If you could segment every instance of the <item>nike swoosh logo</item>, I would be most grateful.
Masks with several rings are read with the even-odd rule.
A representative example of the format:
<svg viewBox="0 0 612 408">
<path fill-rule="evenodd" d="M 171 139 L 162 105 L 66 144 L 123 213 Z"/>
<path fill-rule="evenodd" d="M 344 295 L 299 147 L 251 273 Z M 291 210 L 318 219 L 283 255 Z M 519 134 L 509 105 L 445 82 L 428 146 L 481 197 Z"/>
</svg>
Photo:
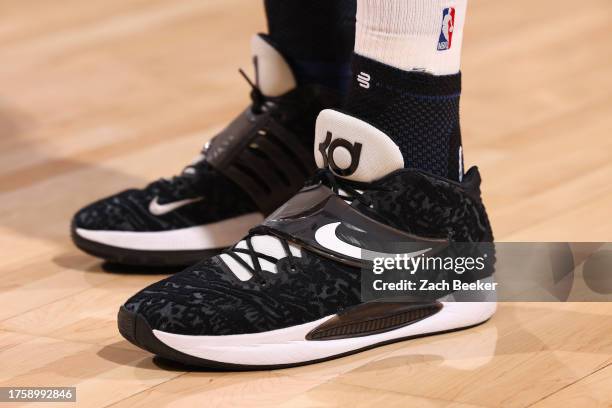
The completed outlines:
<svg viewBox="0 0 612 408">
<path fill-rule="evenodd" d="M 149 203 L 149 209 L 150 213 L 154 215 L 159 216 L 169 213 L 189 204 L 197 202 L 202 200 L 202 197 L 190 199 L 186 199 L 173 202 L 169 203 L 161 204 L 158 203 L 158 198 L 157 196 Z"/>
<path fill-rule="evenodd" d="M 365 260 L 362 256 L 362 250 L 368 250 L 345 242 L 339 239 L 336 234 L 336 230 L 341 223 L 342 222 L 335 222 L 320 227 L 315 233 L 315 240 L 323 247 L 332 251 L 352 258 Z M 433 248 L 427 248 L 425 249 L 403 254 L 410 258 L 429 252 Z M 379 253 L 372 251 L 370 251 L 381 257 L 393 257 L 397 254 L 383 253 Z"/>
</svg>

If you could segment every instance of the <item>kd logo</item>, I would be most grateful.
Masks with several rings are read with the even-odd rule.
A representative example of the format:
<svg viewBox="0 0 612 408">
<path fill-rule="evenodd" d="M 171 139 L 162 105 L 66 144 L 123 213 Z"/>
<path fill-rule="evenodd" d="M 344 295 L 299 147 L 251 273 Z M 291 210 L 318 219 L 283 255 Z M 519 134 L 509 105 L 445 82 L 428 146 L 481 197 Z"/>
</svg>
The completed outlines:
<svg viewBox="0 0 612 408">
<path fill-rule="evenodd" d="M 354 173 L 358 167 L 362 145 L 361 143 L 352 144 L 345 139 L 337 138 L 332 141 L 332 133 L 328 131 L 325 140 L 319 144 L 319 150 L 323 158 L 323 163 L 324 167 L 328 166 L 337 174 L 341 176 L 348 176 Z M 350 157 L 350 163 L 348 166 L 340 167 L 336 162 L 334 158 L 334 153 L 337 148 L 341 148 L 340 152 L 344 149 Z"/>
</svg>

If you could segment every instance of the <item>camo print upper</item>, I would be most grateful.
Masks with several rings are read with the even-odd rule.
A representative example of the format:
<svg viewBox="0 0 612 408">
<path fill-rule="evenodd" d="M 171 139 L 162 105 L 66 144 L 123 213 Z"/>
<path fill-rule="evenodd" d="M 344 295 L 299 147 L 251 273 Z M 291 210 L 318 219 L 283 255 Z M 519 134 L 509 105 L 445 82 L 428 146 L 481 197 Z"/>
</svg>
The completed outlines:
<svg viewBox="0 0 612 408">
<path fill-rule="evenodd" d="M 493 242 L 493 235 L 487 214 L 480 195 L 480 178 L 477 168 L 473 167 L 466 175 L 462 184 L 409 169 L 395 172 L 375 183 L 374 189 L 364 191 L 364 195 L 372 201 L 372 208 L 360 207 L 361 210 L 391 226 L 420 236 L 436 238 L 447 238 L 455 242 Z"/>
<path fill-rule="evenodd" d="M 208 259 L 173 276 L 152 285 L 132 297 L 126 304 L 126 309 L 144 316 L 152 328 L 173 333 L 197 335 L 221 335 L 253 333 L 278 329 L 313 321 L 335 313 L 360 302 L 360 270 L 323 257 L 302 249 L 300 257 L 282 259 L 276 263 L 277 273 L 262 271 L 247 281 L 241 281 L 233 274 L 219 257 Z M 375 183 L 363 193 L 371 200 L 372 207 L 364 207 L 363 210 L 392 226 L 417 234 L 433 237 L 450 237 L 456 241 L 471 242 L 492 240 L 492 234 L 478 188 L 479 181 L 477 170 L 468 175 L 462 186 L 411 170 L 401 170 Z"/>
<path fill-rule="evenodd" d="M 77 228 L 96 230 L 140 231 L 160 231 L 205 224 L 257 211 L 250 198 L 237 186 L 220 173 L 213 169 L 205 162 L 198 163 L 195 174 L 178 176 L 171 180 L 162 179 L 150 184 L 144 189 L 130 189 L 98 201 L 80 210 L 74 217 L 74 223 Z M 203 199 L 165 214 L 157 216 L 150 213 L 149 206 L 154 197 L 158 197 L 158 203 L 163 204 L 186 199 L 201 198 Z"/>
<path fill-rule="evenodd" d="M 245 282 L 238 280 L 218 257 L 210 258 L 171 277 L 154 284 L 141 291 L 126 302 L 126 309 L 144 315 L 152 328 L 173 333 L 197 335 L 218 335 L 241 334 L 272 330 L 305 323 L 338 312 L 342 308 L 359 303 L 359 269 L 347 267 L 304 251 L 302 258 L 295 258 L 296 269 L 292 270 L 284 260 L 279 261 L 276 274 L 264 272 L 261 279 L 254 278 Z"/>
<path fill-rule="evenodd" d="M 261 212 L 259 207 L 241 187 L 209 163 L 205 159 L 191 166 L 196 171 L 191 174 L 182 174 L 170 180 L 162 179 L 152 183 L 143 189 L 130 189 L 98 201 L 80 210 L 73 219 L 73 225 L 77 228 L 96 230 L 131 231 L 163 231 L 201 225 L 253 212 Z M 249 108 L 253 113 L 261 111 L 261 105 L 272 103 L 275 108 L 266 113 L 292 133 L 307 150 L 311 151 L 316 116 L 323 109 L 336 106 L 339 101 L 338 95 L 334 92 L 312 85 L 299 87 L 279 97 L 266 97 L 259 93 L 257 97 L 252 93 L 253 104 Z M 159 216 L 149 213 L 149 205 L 156 196 L 160 204 L 195 198 L 204 199 Z M 304 179 L 299 179 L 298 188 L 302 185 Z"/>
</svg>

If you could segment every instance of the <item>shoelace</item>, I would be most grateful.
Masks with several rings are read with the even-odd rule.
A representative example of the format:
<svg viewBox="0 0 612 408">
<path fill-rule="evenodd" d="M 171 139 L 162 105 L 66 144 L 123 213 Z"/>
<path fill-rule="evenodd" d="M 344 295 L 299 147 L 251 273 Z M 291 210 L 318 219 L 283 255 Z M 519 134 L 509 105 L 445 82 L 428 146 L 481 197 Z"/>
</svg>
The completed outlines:
<svg viewBox="0 0 612 408">
<path fill-rule="evenodd" d="M 193 182 L 198 172 L 205 171 L 208 169 L 201 169 L 201 164 L 203 164 L 210 141 L 205 144 L 198 157 L 191 163 L 184 168 L 180 174 L 172 176 L 171 178 L 162 178 L 156 181 L 157 186 L 162 186 L 170 191 L 176 188 L 189 188 Z M 248 76 L 241 68 L 239 72 L 251 87 L 250 97 L 252 102 L 251 109 L 254 114 L 259 114 L 265 111 L 270 103 L 260 89 Z"/>
<path fill-rule="evenodd" d="M 344 180 L 338 178 L 333 172 L 328 169 L 319 169 L 313 178 L 313 185 L 320 182 L 327 186 L 342 199 L 350 203 L 356 200 L 367 206 L 371 206 L 371 201 L 363 192 Z"/>
<path fill-rule="evenodd" d="M 264 287 L 267 283 L 267 282 L 263 274 L 263 269 L 259 260 L 262 259 L 275 264 L 282 258 L 276 258 L 267 254 L 262 253 L 254 249 L 252 240 L 255 235 L 250 234 L 242 241 L 246 242 L 247 248 L 238 248 L 235 246 L 224 251 L 223 253 L 228 255 L 232 258 L 259 280 Z M 281 243 L 291 271 L 295 271 L 297 267 L 295 257 L 292 253 L 289 245 L 286 240 L 275 237 L 273 237 Z M 240 253 L 247 254 L 250 258 L 253 267 L 237 254 Z"/>
<path fill-rule="evenodd" d="M 276 265 L 277 262 L 286 257 L 291 271 L 296 271 L 296 256 L 291 252 L 290 245 L 286 240 L 275 236 L 267 235 L 267 236 L 281 243 L 284 253 L 284 257 L 275 257 L 257 250 L 253 243 L 253 238 L 257 236 L 265 236 L 266 234 L 251 232 L 241 241 L 232 247 L 225 250 L 223 253 L 229 256 L 237 262 L 248 272 L 255 277 L 265 286 L 267 282 L 263 274 L 264 270 L 261 265 L 260 260 L 264 260 Z M 310 181 L 310 185 L 321 183 L 328 187 L 343 200 L 350 202 L 358 201 L 365 205 L 370 206 L 371 200 L 361 191 L 354 187 L 344 180 L 339 179 L 334 173 L 327 169 L 320 169 Z M 250 264 L 242 258 L 239 254 L 247 255 L 250 262 Z M 246 248 L 238 247 L 243 241 L 245 244 Z"/>
<path fill-rule="evenodd" d="M 194 182 L 198 180 L 198 176 L 209 170 L 207 166 L 204 165 L 203 159 L 198 158 L 198 160 L 196 160 L 184 168 L 180 174 L 172 176 L 171 178 L 161 178 L 152 183 L 149 187 L 153 187 L 154 186 L 161 189 L 169 194 L 177 190 L 191 191 L 194 187 Z"/>
<path fill-rule="evenodd" d="M 250 95 L 252 102 L 252 110 L 255 114 L 263 112 L 265 110 L 265 106 L 268 101 L 257 84 L 254 83 L 242 69 L 239 69 L 239 72 L 241 75 L 247 82 L 251 87 L 251 91 Z"/>
</svg>

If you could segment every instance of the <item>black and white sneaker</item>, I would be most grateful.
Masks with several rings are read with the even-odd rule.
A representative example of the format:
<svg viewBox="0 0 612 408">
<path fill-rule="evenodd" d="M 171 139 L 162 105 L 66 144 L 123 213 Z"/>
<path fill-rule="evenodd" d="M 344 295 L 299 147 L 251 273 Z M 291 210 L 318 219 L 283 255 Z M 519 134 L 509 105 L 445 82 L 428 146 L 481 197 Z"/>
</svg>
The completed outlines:
<svg viewBox="0 0 612 408">
<path fill-rule="evenodd" d="M 324 110 L 317 120 L 315 157 L 320 171 L 310 184 L 251 231 L 248 236 L 220 255 L 203 261 L 136 294 L 121 307 L 118 317 L 119 331 L 132 343 L 162 357 L 186 364 L 225 369 L 264 369 L 286 367 L 322 361 L 396 341 L 470 327 L 486 321 L 495 312 L 496 304 L 490 293 L 467 302 L 455 301 L 463 294 L 456 292 L 442 292 L 440 298 L 410 302 L 363 302 L 361 297 L 362 249 L 370 242 L 415 242 L 426 247 L 443 248 L 452 242 L 492 242 L 493 236 L 480 193 L 480 178 L 477 168 L 472 168 L 459 183 L 411 169 L 406 169 L 398 147 L 382 132 L 365 122 L 333 110 Z M 472 275 L 474 279 L 491 280 L 492 268 L 485 268 L 480 276 Z"/>
<path fill-rule="evenodd" d="M 233 244 L 301 188 L 307 178 L 313 175 L 316 167 L 312 157 L 313 138 L 316 116 L 323 109 L 338 104 L 338 95 L 315 85 L 298 86 L 290 67 L 281 54 L 261 35 L 253 36 L 252 45 L 257 84 L 251 84 L 253 103 L 224 130 L 209 143 L 199 158 L 178 176 L 154 182 L 143 189 L 131 189 L 96 202 L 80 210 L 72 221 L 72 239 L 79 248 L 93 255 L 118 263 L 155 266 L 192 264 Z"/>
</svg>

